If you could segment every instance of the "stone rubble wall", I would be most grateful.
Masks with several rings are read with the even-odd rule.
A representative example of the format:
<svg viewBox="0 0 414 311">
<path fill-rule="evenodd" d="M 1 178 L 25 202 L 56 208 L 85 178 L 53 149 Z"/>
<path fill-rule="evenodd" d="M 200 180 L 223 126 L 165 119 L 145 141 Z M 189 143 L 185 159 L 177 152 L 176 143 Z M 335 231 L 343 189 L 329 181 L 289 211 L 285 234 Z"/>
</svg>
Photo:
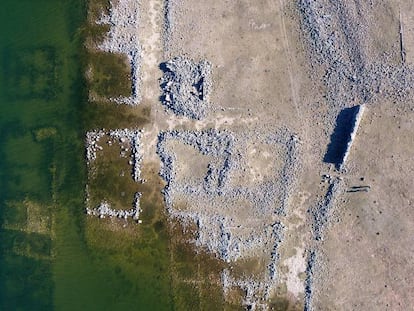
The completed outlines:
<svg viewBox="0 0 414 311">
<path fill-rule="evenodd" d="M 94 164 L 97 159 L 97 154 L 104 149 L 102 148 L 101 141 L 104 137 L 108 137 L 107 144 L 110 146 L 116 143 L 121 146 L 120 157 L 125 158 L 130 158 L 129 163 L 132 166 L 131 177 L 135 182 L 144 182 L 141 178 L 141 167 L 143 158 L 142 155 L 140 138 L 143 132 L 142 130 L 130 129 L 118 129 L 110 130 L 100 129 L 87 132 L 85 144 L 86 150 L 86 158 L 89 171 L 89 178 L 92 178 L 96 170 Z M 86 214 L 103 218 L 108 217 L 125 218 L 123 219 L 131 218 L 138 221 L 140 224 L 139 216 L 141 211 L 140 204 L 141 193 L 137 191 L 134 195 L 134 199 L 132 208 L 127 210 L 119 210 L 111 208 L 111 204 L 104 199 L 97 207 L 90 207 L 89 188 L 87 185 L 86 190 Z"/>
<path fill-rule="evenodd" d="M 142 65 L 141 54 L 141 46 L 138 37 L 139 16 L 140 8 L 139 1 L 129 0 L 119 0 L 115 1 L 110 1 L 110 8 L 109 15 L 104 15 L 96 22 L 99 24 L 105 24 L 110 25 L 110 30 L 102 44 L 97 47 L 106 52 L 123 54 L 127 56 L 131 67 L 131 96 L 125 97 L 111 98 L 111 100 L 119 104 L 124 104 L 133 106 L 138 105 L 141 100 L 140 86 L 141 82 L 141 69 Z"/>
<path fill-rule="evenodd" d="M 345 153 L 343 157 L 342 163 L 340 165 L 340 169 L 343 169 L 349 156 L 351 148 L 356 136 L 357 132 L 358 129 L 365 109 L 365 105 L 359 105 L 358 107 L 358 111 L 356 112 L 351 133 L 347 145 Z"/>
</svg>

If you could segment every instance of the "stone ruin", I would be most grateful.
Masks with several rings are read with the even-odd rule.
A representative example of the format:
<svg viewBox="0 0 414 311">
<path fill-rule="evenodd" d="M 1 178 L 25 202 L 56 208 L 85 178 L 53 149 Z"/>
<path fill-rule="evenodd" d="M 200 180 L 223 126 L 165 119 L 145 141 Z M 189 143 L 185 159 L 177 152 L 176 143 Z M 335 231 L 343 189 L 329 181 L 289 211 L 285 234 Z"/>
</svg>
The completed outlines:
<svg viewBox="0 0 414 311">
<path fill-rule="evenodd" d="M 131 96 L 125 97 L 110 98 L 110 100 L 116 103 L 129 105 L 133 106 L 138 105 L 141 100 L 141 94 L 139 88 L 141 81 L 141 51 L 141 46 L 139 42 L 138 35 L 139 17 L 140 5 L 139 1 L 129 0 L 120 0 L 116 1 L 110 1 L 110 8 L 109 15 L 102 15 L 100 19 L 95 23 L 100 24 L 111 25 L 110 30 L 105 39 L 99 46 L 102 51 L 106 52 L 126 55 L 129 61 L 131 69 L 131 78 L 132 82 L 131 89 Z"/>
<path fill-rule="evenodd" d="M 104 138 L 106 138 L 106 145 L 111 146 L 117 143 L 120 147 L 119 157 L 129 159 L 128 164 L 132 166 L 131 177 L 135 182 L 144 182 L 141 178 L 141 171 L 142 157 L 140 141 L 143 130 L 123 129 L 108 130 L 102 129 L 88 132 L 86 135 L 86 156 L 89 173 L 89 178 L 95 178 L 96 168 L 94 164 L 97 159 L 97 154 L 104 149 L 102 145 Z M 140 223 L 139 217 L 141 211 L 140 204 L 141 192 L 134 193 L 134 198 L 131 209 L 125 210 L 121 210 L 112 208 L 110 203 L 106 200 L 102 200 L 97 207 L 92 207 L 90 201 L 89 187 L 87 185 L 86 192 L 86 211 L 87 215 L 97 216 L 98 218 L 113 217 L 126 219 L 131 218 Z"/>
<path fill-rule="evenodd" d="M 266 262 L 264 271 L 262 271 L 259 279 L 255 279 L 248 275 L 235 278 L 227 271 L 223 271 L 223 280 L 224 290 L 236 286 L 246 291 L 245 305 L 253 305 L 258 294 L 264 301 L 269 294 L 269 284 L 277 283 L 277 266 L 279 259 L 279 246 L 283 239 L 284 227 L 280 220 L 285 216 L 285 212 L 288 207 L 287 201 L 294 186 L 296 172 L 299 166 L 298 149 L 299 139 L 286 129 L 265 128 L 241 133 L 211 129 L 198 131 L 169 131 L 160 133 L 157 150 L 162 162 L 160 174 L 166 182 L 164 190 L 164 198 L 170 217 L 181 220 L 183 224 L 195 224 L 197 229 L 194 245 L 211 253 L 226 262 L 236 262 L 240 260 L 260 258 Z M 250 150 L 261 148 L 266 151 L 270 167 L 260 168 L 265 177 L 255 180 L 249 169 L 251 157 Z M 183 177 L 196 174 L 195 168 L 182 172 L 194 164 L 187 161 L 191 148 L 197 158 L 196 165 L 202 166 L 204 170 L 197 179 L 187 179 Z M 259 161 L 265 152 L 258 151 L 255 157 Z"/>
<path fill-rule="evenodd" d="M 210 105 L 209 100 L 209 96 L 211 89 L 211 64 L 207 61 L 203 60 L 196 64 L 190 59 L 179 56 L 161 65 L 164 74 L 160 81 L 162 92 L 161 101 L 163 105 L 174 113 L 179 116 L 184 116 L 193 119 L 200 120 L 206 117 Z"/>
<path fill-rule="evenodd" d="M 104 200 L 100 203 L 98 207 L 94 208 L 86 208 L 87 215 L 98 216 L 96 217 L 102 218 L 109 217 L 109 218 L 113 217 L 126 219 L 131 218 L 139 223 L 143 222 L 139 218 L 141 212 L 140 203 L 140 199 L 142 195 L 140 192 L 135 192 L 134 199 L 133 208 L 126 210 L 122 210 L 112 209 L 110 203 Z"/>
<path fill-rule="evenodd" d="M 174 153 L 167 149 L 166 144 L 169 141 L 175 141 L 196 148 L 202 155 L 206 155 L 214 157 L 214 161 L 210 161 L 204 176 L 202 185 L 196 185 L 196 187 L 191 187 L 191 185 L 187 185 L 187 190 L 191 192 L 203 192 L 207 194 L 215 194 L 219 195 L 223 193 L 232 163 L 232 153 L 233 137 L 229 132 L 210 129 L 208 130 L 199 132 L 191 131 L 175 131 L 163 132 L 159 134 L 159 140 L 157 150 L 163 164 L 160 174 L 167 183 L 164 191 L 167 207 L 171 207 L 172 204 L 169 191 L 177 187 L 185 189 L 185 185 L 177 185 L 176 180 L 176 166 L 177 158 Z"/>
</svg>

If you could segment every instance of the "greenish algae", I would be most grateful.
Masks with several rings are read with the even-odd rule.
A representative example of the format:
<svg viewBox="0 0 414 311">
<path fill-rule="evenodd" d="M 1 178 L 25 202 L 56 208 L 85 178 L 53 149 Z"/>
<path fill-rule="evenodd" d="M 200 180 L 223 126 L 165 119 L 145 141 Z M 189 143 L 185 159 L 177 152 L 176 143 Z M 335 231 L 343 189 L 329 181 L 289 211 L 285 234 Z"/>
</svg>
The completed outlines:
<svg viewBox="0 0 414 311">
<path fill-rule="evenodd" d="M 189 225 L 185 228 L 177 222 L 172 222 L 170 226 L 171 271 L 172 275 L 174 307 L 178 310 L 244 310 L 241 306 L 242 299 L 231 299 L 232 297 L 224 297 L 221 281 L 221 273 L 225 268 L 229 268 L 227 264 L 202 250 L 195 251 L 195 247 L 188 242 L 194 240 L 196 233 L 196 228 Z"/>
<path fill-rule="evenodd" d="M 88 52 L 89 60 L 88 62 L 89 66 L 87 74 L 87 78 L 89 82 L 89 93 L 94 97 L 113 98 L 131 96 L 132 84 L 130 77 L 131 68 L 125 55 L 102 52 Z"/>
<path fill-rule="evenodd" d="M 113 128 L 147 122 L 148 112 L 141 116 L 114 105 L 89 105 L 86 101 L 86 84 L 83 78 L 82 60 L 85 54 L 81 50 L 83 43 L 81 24 L 86 17 L 86 7 L 83 1 L 77 0 L 60 1 L 42 0 L 28 0 L 16 1 L 6 0 L 2 5 L 0 30 L 2 37 L 0 48 L 3 70 L 0 76 L 0 154 L 2 158 L 0 165 L 0 224 L 0 310 L 163 310 L 172 309 L 170 294 L 168 235 L 158 222 L 156 231 L 151 222 L 141 227 L 134 224 L 134 234 L 128 235 L 129 231 L 108 231 L 105 225 L 96 219 L 87 219 L 84 210 L 86 172 L 84 156 L 84 132 L 99 125 Z M 126 237 L 125 243 L 119 244 L 119 237 Z M 98 238 L 103 236 L 108 238 L 104 241 Z"/>
<path fill-rule="evenodd" d="M 141 185 L 133 180 L 131 173 L 132 169 L 129 163 L 130 159 L 131 146 L 128 143 L 129 150 L 125 153 L 125 157 L 120 157 L 121 145 L 115 140 L 104 137 L 100 141 L 100 145 L 104 148 L 97 152 L 97 157 L 95 161 L 90 164 L 88 180 L 89 206 L 91 209 L 97 206 L 104 200 L 110 203 L 113 208 L 118 209 L 130 209 L 133 203 L 135 193 L 140 191 Z M 111 147 L 107 144 L 108 140 L 112 141 Z"/>
<path fill-rule="evenodd" d="M 121 128 L 141 128 L 150 121 L 150 117 L 146 107 L 141 107 L 134 108 L 134 111 L 124 105 L 118 105 L 113 103 L 103 102 L 89 102 L 84 109 L 82 116 L 85 121 L 89 126 L 89 130 L 94 129 L 100 129 L 104 128 L 108 129 Z"/>
</svg>

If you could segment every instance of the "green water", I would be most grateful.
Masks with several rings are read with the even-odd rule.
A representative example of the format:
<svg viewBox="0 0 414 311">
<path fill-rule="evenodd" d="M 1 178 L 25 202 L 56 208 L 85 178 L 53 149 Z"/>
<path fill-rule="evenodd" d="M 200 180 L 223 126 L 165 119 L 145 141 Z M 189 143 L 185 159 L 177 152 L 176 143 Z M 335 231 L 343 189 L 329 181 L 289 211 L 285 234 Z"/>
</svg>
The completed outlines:
<svg viewBox="0 0 414 311">
<path fill-rule="evenodd" d="M 93 234 L 85 234 L 87 220 L 83 213 L 86 173 L 83 157 L 83 140 L 85 128 L 96 125 L 99 111 L 91 112 L 86 99 L 81 71 L 82 48 L 82 37 L 80 29 L 85 19 L 85 2 L 81 0 L 2 0 L 0 14 L 0 60 L 2 69 L 0 76 L 0 310 L 173 310 L 168 269 L 168 252 L 164 232 L 154 231 L 153 227 L 143 227 L 142 237 L 127 245 L 118 246 L 108 233 L 96 231 L 96 235 L 102 235 L 106 240 L 100 244 L 93 242 Z"/>
</svg>

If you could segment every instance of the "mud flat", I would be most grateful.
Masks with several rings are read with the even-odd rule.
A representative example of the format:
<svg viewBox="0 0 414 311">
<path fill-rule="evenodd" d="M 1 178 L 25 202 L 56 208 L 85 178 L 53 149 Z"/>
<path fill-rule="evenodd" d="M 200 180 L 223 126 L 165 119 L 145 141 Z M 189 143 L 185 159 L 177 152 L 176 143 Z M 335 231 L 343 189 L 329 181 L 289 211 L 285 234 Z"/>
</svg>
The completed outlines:
<svg viewBox="0 0 414 311">
<path fill-rule="evenodd" d="M 414 71 L 402 52 L 404 37 L 401 33 L 398 10 L 392 3 L 314 1 L 300 0 L 293 2 L 240 1 L 236 2 L 179 0 L 152 1 L 139 7 L 135 2 L 123 0 L 111 3 L 111 10 L 98 21 L 112 26 L 101 46 L 104 51 L 126 54 L 131 68 L 132 96 L 113 100 L 118 103 L 136 104 L 140 96 L 139 76 L 143 70 L 142 88 L 151 121 L 139 139 L 122 141 L 122 135 L 117 137 L 123 149 L 142 150 L 125 162 L 115 171 L 113 164 L 99 163 L 98 152 L 106 152 L 115 164 L 120 154 L 106 150 L 113 137 L 105 131 L 91 131 L 87 150 L 92 176 L 102 170 L 109 176 L 120 175 L 132 167 L 131 184 L 118 183 L 132 190 L 140 180 L 140 170 L 152 176 L 158 173 L 165 183 L 162 193 L 170 228 L 181 228 L 172 232 L 182 238 L 195 257 L 206 253 L 217 265 L 206 280 L 206 274 L 180 272 L 172 277 L 176 292 L 174 296 L 183 309 L 203 309 L 208 303 L 205 287 L 220 285 L 223 305 L 241 306 L 252 310 L 285 309 L 324 310 L 352 305 L 353 296 L 360 309 L 378 309 L 387 298 L 375 305 L 373 293 L 379 290 L 372 280 L 398 281 L 376 276 L 386 264 L 373 260 L 382 268 L 364 272 L 368 260 L 344 255 L 342 249 L 357 250 L 360 257 L 384 254 L 402 278 L 404 269 L 386 247 L 397 233 L 391 229 L 392 219 L 372 214 L 375 208 L 385 216 L 384 207 L 375 207 L 380 199 L 390 207 L 393 201 L 380 191 L 382 187 L 396 193 L 396 202 L 405 202 L 394 210 L 409 214 L 406 208 L 412 203 L 405 190 L 393 188 L 391 178 L 380 177 L 385 173 L 374 162 L 381 161 L 387 165 L 387 173 L 397 180 L 399 175 L 391 172 L 393 163 L 399 163 L 398 170 L 409 153 L 400 143 L 393 153 L 391 133 L 410 146 L 414 144 L 395 134 L 395 125 L 409 135 L 413 129 L 403 114 L 412 115 Z M 88 212 L 97 216 L 136 217 L 137 208 L 119 214 L 95 182 L 94 208 Z M 352 107 L 358 108 L 345 123 L 345 134 L 336 145 L 329 146 L 330 139 L 335 140 L 335 124 L 339 122 L 344 111 L 354 111 Z M 172 243 L 171 263 L 176 267 L 190 263 L 192 259 L 182 262 L 181 249 Z M 127 200 L 123 194 L 112 199 L 115 205 L 130 206 L 141 192 L 137 190 Z M 407 298 L 409 288 L 405 285 L 388 293 L 394 307 L 398 305 L 394 293 Z M 401 245 L 408 241 L 410 221 L 399 218 L 404 238 Z M 329 147 L 340 156 L 334 161 L 323 161 Z M 389 234 L 379 241 L 380 231 L 372 235 L 371 226 L 387 229 Z M 357 276 L 356 270 L 363 281 L 354 289 L 349 275 Z M 190 289 L 195 302 L 182 298 L 182 288 Z M 398 184 L 407 185 L 410 173 L 404 171 Z M 394 26 L 381 33 L 380 21 Z M 408 262 L 412 247 L 401 253 Z M 141 60 L 138 36 L 145 46 Z M 387 149 L 391 159 L 383 159 L 381 153 Z M 379 125 L 394 129 L 384 134 Z M 356 247 L 365 238 L 365 249 Z M 368 292 L 369 301 L 357 291 Z M 387 140 L 379 144 L 378 134 Z M 346 283 L 336 282 L 344 276 Z M 332 293 L 327 284 L 336 288 Z M 362 117 L 363 106 L 368 108 Z"/>
</svg>

